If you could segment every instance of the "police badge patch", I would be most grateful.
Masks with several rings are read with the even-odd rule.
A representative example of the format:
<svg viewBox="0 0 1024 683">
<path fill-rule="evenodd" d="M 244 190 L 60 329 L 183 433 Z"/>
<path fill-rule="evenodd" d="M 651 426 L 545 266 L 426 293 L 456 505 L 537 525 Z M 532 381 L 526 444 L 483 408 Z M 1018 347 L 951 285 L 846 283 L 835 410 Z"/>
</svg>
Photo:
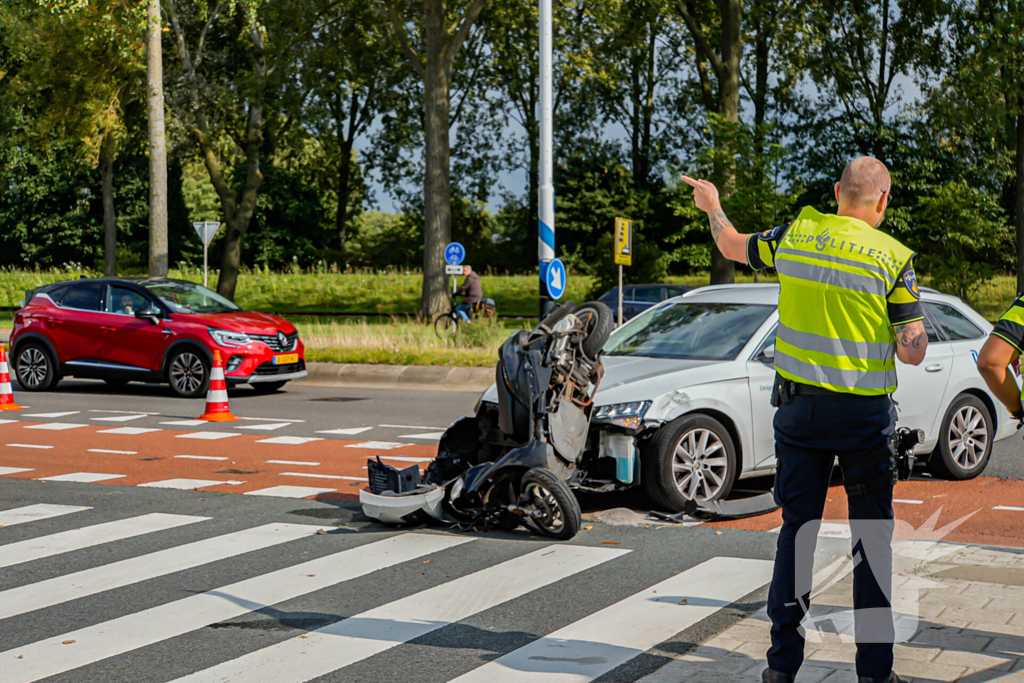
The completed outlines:
<svg viewBox="0 0 1024 683">
<path fill-rule="evenodd" d="M 911 269 L 909 269 L 903 274 L 902 279 L 904 284 L 908 291 L 916 298 L 920 299 L 920 294 L 915 272 Z"/>
<path fill-rule="evenodd" d="M 768 242 L 777 240 L 779 236 L 789 225 L 782 225 L 771 229 L 764 231 L 758 235 L 760 240 Z"/>
</svg>

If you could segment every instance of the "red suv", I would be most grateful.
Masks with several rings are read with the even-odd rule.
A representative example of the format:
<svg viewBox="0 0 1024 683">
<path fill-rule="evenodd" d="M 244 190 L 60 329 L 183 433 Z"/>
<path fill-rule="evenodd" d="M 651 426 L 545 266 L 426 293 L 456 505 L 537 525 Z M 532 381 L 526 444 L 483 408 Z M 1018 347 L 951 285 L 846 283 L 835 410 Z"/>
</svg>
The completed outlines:
<svg viewBox="0 0 1024 683">
<path fill-rule="evenodd" d="M 206 394 L 214 350 L 220 350 L 228 386 L 249 383 L 259 392 L 273 392 L 291 380 L 306 376 L 304 347 L 294 326 L 281 318 L 263 313 L 246 311 L 211 290 L 191 282 L 159 278 L 142 279 L 86 279 L 43 286 L 27 292 L 25 305 L 16 313 L 11 340 L 11 358 L 18 381 L 26 391 L 50 390 L 65 376 L 101 379 L 117 387 L 132 381 L 168 383 L 177 395 L 191 399 Z"/>
</svg>

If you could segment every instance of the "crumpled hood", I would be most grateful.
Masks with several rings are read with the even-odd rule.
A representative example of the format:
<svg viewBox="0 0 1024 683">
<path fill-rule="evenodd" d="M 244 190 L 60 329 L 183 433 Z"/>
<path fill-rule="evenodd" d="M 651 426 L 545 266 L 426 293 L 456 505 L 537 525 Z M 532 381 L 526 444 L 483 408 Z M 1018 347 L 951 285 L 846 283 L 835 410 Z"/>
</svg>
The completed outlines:
<svg viewBox="0 0 1024 683">
<path fill-rule="evenodd" d="M 596 406 L 644 400 L 653 400 L 667 392 L 703 384 L 725 381 L 745 377 L 743 363 L 733 361 L 679 360 L 641 357 L 603 356 L 605 375 L 595 399 Z"/>
<path fill-rule="evenodd" d="M 289 334 L 295 331 L 295 327 L 287 321 L 279 317 L 266 313 L 251 311 L 239 311 L 235 312 L 198 314 L 174 314 L 174 317 L 192 322 L 226 330 L 263 335 L 274 335 L 279 331 Z"/>
</svg>

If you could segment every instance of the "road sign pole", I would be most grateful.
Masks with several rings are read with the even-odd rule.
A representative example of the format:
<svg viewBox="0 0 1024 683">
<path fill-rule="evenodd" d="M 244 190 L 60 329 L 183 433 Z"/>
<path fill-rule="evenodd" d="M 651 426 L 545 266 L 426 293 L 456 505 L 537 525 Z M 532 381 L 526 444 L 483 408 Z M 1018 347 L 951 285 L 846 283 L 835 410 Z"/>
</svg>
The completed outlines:
<svg viewBox="0 0 1024 683">
<path fill-rule="evenodd" d="M 621 327 L 623 323 L 623 267 L 620 263 L 618 267 L 618 326 Z"/>
<path fill-rule="evenodd" d="M 542 319 L 553 306 L 553 302 L 549 297 L 544 279 L 547 275 L 547 266 L 555 257 L 555 202 L 553 176 L 553 35 L 552 0 L 539 0 L 539 56 L 540 62 L 539 107 L 540 185 L 538 189 L 538 253 L 540 286 L 539 307 Z"/>
<path fill-rule="evenodd" d="M 204 272 L 203 283 L 204 287 L 208 287 L 208 245 L 204 244 Z"/>
</svg>

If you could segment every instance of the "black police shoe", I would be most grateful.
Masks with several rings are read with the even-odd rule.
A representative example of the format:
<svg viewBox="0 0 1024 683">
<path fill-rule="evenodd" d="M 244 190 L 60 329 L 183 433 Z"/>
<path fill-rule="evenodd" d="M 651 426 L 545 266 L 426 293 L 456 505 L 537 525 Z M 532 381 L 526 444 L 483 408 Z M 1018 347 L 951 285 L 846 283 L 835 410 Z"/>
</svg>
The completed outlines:
<svg viewBox="0 0 1024 683">
<path fill-rule="evenodd" d="M 762 683 L 794 683 L 796 678 L 794 675 L 786 674 L 768 668 L 763 671 L 762 678 Z"/>
<path fill-rule="evenodd" d="M 886 678 L 868 677 L 862 676 L 858 677 L 858 683 L 905 683 L 893 670 Z"/>
</svg>

